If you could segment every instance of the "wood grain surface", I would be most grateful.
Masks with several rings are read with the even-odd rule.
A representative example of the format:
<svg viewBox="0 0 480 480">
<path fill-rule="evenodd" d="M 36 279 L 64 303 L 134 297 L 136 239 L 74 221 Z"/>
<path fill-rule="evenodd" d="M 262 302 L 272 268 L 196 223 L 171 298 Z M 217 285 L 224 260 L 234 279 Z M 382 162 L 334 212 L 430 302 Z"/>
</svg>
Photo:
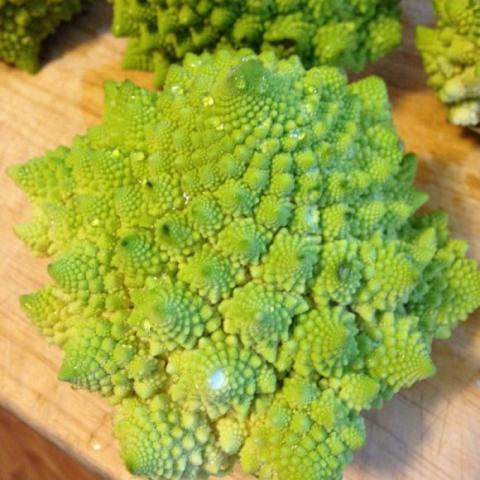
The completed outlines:
<svg viewBox="0 0 480 480">
<path fill-rule="evenodd" d="M 124 480 L 131 478 L 122 466 L 117 445 L 111 431 L 112 410 L 106 401 L 94 394 L 75 390 L 55 378 L 62 358 L 57 347 L 48 346 L 20 311 L 17 299 L 21 293 L 35 291 L 47 281 L 46 260 L 35 259 L 12 233 L 12 224 L 29 218 L 28 202 L 4 174 L 5 166 L 38 156 L 62 143 L 67 145 L 75 134 L 85 132 L 87 127 L 99 121 L 103 103 L 102 85 L 105 79 L 131 79 L 145 86 L 151 86 L 151 76 L 143 73 L 123 72 L 119 66 L 125 42 L 109 35 L 110 11 L 106 4 L 99 3 L 93 10 L 59 32 L 47 47 L 46 66 L 39 75 L 33 77 L 0 64 L 0 223 L 0 402 L 56 443 L 95 469 L 106 478 Z M 480 317 L 478 313 L 457 329 L 451 339 L 435 343 L 433 356 L 439 372 L 437 376 L 399 394 L 381 410 L 366 413 L 368 440 L 344 475 L 346 480 L 473 480 L 480 477 Z M 408 150 L 415 151 L 420 157 L 418 185 L 430 194 L 429 208 L 442 208 L 450 214 L 452 233 L 472 243 L 471 255 L 480 260 L 480 138 L 446 123 L 443 109 L 425 86 L 425 77 L 413 45 L 413 23 L 428 23 L 433 20 L 428 0 L 405 2 L 406 38 L 403 47 L 369 70 L 386 78 L 389 86 L 396 124 Z M 246 478 L 236 471 L 229 479 Z"/>
</svg>

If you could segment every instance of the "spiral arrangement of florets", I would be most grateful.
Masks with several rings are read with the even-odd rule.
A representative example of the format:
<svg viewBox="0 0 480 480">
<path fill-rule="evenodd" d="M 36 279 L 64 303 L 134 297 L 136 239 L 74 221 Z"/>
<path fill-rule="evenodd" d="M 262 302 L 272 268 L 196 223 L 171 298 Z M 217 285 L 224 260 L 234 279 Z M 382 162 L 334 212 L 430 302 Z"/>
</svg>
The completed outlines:
<svg viewBox="0 0 480 480">
<path fill-rule="evenodd" d="M 43 41 L 56 30 L 61 23 L 69 20 L 94 0 L 1 0 L 0 5 L 0 60 L 16 65 L 20 68 L 32 73 L 38 69 L 40 49 Z"/>
<path fill-rule="evenodd" d="M 44 334 L 62 347 L 65 355 L 59 378 L 102 394 L 119 405 L 115 428 L 128 469 L 149 479 L 199 479 L 228 471 L 238 457 L 245 471 L 263 480 L 338 480 L 353 451 L 365 441 L 361 411 L 379 405 L 397 391 L 435 373 L 430 354 L 432 339 L 445 336 L 480 303 L 480 275 L 474 261 L 465 258 L 466 244 L 449 238 L 444 214 L 415 215 L 427 196 L 414 189 L 415 157 L 404 153 L 392 121 L 384 83 L 374 76 L 349 85 L 339 70 L 325 66 L 305 70 L 298 59 L 278 60 L 272 52 L 257 56 L 250 50 L 186 56 L 184 65 L 171 67 L 162 93 L 149 92 L 129 83 L 106 82 L 106 112 L 102 123 L 72 143 L 8 171 L 36 207 L 34 221 L 16 226 L 16 233 L 39 255 L 55 257 L 48 270 L 54 283 L 21 299 L 25 312 Z"/>
<path fill-rule="evenodd" d="M 436 90 L 438 98 L 445 104 L 448 109 L 450 122 L 459 125 L 480 129 L 480 4 L 477 0 L 434 0 L 434 6 L 438 18 L 436 28 L 418 27 L 416 44 L 421 53 L 426 71 L 428 75 L 428 83 Z"/>
<path fill-rule="evenodd" d="M 123 64 L 127 68 L 155 71 L 157 84 L 163 84 L 169 65 L 181 60 L 190 52 L 199 53 L 205 50 L 248 47 L 258 51 L 274 51 L 278 57 L 287 57 L 296 53 L 307 67 L 315 65 L 332 65 L 358 71 L 368 62 L 375 61 L 397 46 L 401 39 L 400 10 L 398 0 L 342 0 L 287 0 L 182 0 L 173 2 L 164 0 L 114 0 L 114 14 L 113 31 L 116 35 L 130 37 L 129 45 Z"/>
</svg>

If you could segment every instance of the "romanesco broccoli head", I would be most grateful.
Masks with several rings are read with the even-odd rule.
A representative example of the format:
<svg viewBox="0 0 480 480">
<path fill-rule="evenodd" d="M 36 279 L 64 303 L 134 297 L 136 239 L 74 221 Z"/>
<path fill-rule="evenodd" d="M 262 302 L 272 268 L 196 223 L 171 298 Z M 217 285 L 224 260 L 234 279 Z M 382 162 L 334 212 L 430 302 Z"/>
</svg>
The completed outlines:
<svg viewBox="0 0 480 480">
<path fill-rule="evenodd" d="M 416 157 L 405 154 L 392 122 L 385 85 L 374 76 L 349 85 L 339 70 L 326 66 L 305 70 L 297 57 L 279 61 L 271 51 L 256 56 L 251 50 L 186 56 L 183 66 L 171 66 L 162 94 L 144 90 L 131 83 L 106 82 L 106 110 L 103 122 L 72 143 L 8 171 L 35 206 L 34 221 L 16 226 L 17 234 L 39 255 L 55 257 L 48 270 L 53 282 L 38 292 L 21 297 L 22 306 L 31 320 L 66 352 L 59 378 L 104 395 L 119 405 L 115 428 L 128 469 L 149 479 L 199 479 L 226 472 L 239 457 L 244 470 L 263 480 L 329 480 L 341 478 L 343 468 L 366 437 L 360 412 L 376 406 L 396 392 L 435 373 L 430 353 L 433 338 L 448 336 L 455 325 L 480 304 L 480 275 L 474 261 L 465 258 L 466 243 L 448 237 L 446 218 L 442 213 L 414 215 L 427 198 L 413 187 Z"/>
<path fill-rule="evenodd" d="M 439 99 L 447 106 L 451 123 L 458 125 L 480 128 L 480 3 L 476 0 L 434 0 L 434 5 L 438 20 L 436 28 L 418 27 L 416 44 L 421 53 L 426 71 L 428 75 L 428 82 L 436 91 Z"/>
<path fill-rule="evenodd" d="M 237 48 L 248 47 L 258 51 L 274 51 L 279 57 L 287 57 L 293 54 L 299 55 L 307 68 L 321 64 L 348 68 L 354 71 L 361 70 L 367 62 L 375 61 L 397 46 L 401 40 L 401 32 L 399 0 L 201 0 L 180 0 L 176 1 L 158 0 L 114 0 L 113 32 L 117 35 L 130 37 L 130 41 L 123 64 L 127 68 L 155 71 L 156 84 L 163 84 L 169 65 L 183 59 L 188 52 L 200 53 L 205 50 L 230 47 Z"/>
<path fill-rule="evenodd" d="M 39 69 L 39 55 L 42 43 L 48 36 L 52 34 L 61 23 L 69 20 L 86 6 L 90 4 L 93 0 L 0 0 L 0 60 L 13 64 L 22 69 L 32 73 Z"/>
</svg>

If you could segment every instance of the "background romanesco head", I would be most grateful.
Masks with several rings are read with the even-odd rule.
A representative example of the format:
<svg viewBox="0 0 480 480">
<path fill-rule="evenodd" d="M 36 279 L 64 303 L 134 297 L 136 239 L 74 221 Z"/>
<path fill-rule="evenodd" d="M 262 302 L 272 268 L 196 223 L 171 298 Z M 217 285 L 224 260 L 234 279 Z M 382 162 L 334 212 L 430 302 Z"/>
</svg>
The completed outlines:
<svg viewBox="0 0 480 480">
<path fill-rule="evenodd" d="M 148 92 L 130 83 L 107 82 L 105 120 L 67 147 L 9 169 L 9 174 L 34 203 L 34 221 L 16 226 L 16 233 L 39 255 L 55 257 L 48 270 L 54 282 L 37 292 L 20 298 L 25 312 L 41 331 L 65 350 L 60 379 L 100 393 L 119 405 L 115 428 L 128 469 L 149 479 L 199 479 L 228 471 L 238 457 L 245 471 L 263 480 L 329 480 L 341 478 L 343 468 L 365 439 L 361 411 L 379 406 L 394 393 L 435 373 L 430 353 L 433 338 L 443 338 L 480 303 L 480 275 L 474 261 L 465 258 L 466 244 L 448 237 L 446 217 L 440 213 L 414 215 L 427 197 L 414 189 L 415 156 L 405 155 L 393 124 L 383 81 L 372 76 L 351 85 L 337 69 L 325 66 L 305 70 L 298 59 L 278 60 L 273 53 L 256 54 L 246 50 L 186 56 L 184 65 L 170 67 L 163 93 Z"/>
<path fill-rule="evenodd" d="M 418 27 L 416 44 L 422 55 L 424 64 L 428 75 L 428 82 L 436 91 L 439 99 L 447 106 L 449 113 L 449 119 L 453 124 L 480 128 L 480 2 L 476 0 L 434 0 L 434 5 L 438 20 L 435 28 Z"/>
<path fill-rule="evenodd" d="M 307 68 L 317 64 L 333 65 L 357 71 L 362 69 L 367 62 L 375 61 L 397 46 L 401 40 L 401 32 L 399 0 L 180 0 L 176 1 L 158 0 L 114 0 L 113 32 L 117 35 L 130 37 L 130 41 L 123 64 L 127 68 L 155 71 L 157 84 L 163 84 L 169 65 L 183 59 L 187 53 L 229 47 L 237 48 L 248 47 L 258 51 L 274 51 L 279 57 L 287 57 L 293 54 L 299 55 Z"/>
<path fill-rule="evenodd" d="M 38 69 L 39 63 L 39 56 L 42 43 L 48 36 L 52 34 L 61 23 L 69 20 L 86 6 L 92 3 L 92 0 L 0 0 L 0 60 L 16 65 L 20 68 L 32 73 Z"/>
</svg>

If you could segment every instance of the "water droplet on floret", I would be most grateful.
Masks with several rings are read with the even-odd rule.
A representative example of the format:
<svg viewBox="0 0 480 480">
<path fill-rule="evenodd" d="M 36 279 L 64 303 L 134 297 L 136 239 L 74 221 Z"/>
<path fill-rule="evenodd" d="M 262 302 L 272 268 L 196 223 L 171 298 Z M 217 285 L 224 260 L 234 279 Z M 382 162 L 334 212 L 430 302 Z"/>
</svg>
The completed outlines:
<svg viewBox="0 0 480 480">
<path fill-rule="evenodd" d="M 220 369 L 220 368 L 215 370 L 211 376 L 208 381 L 208 386 L 213 390 L 219 390 L 223 388 L 226 384 L 226 380 L 227 380 L 223 369 Z"/>
<path fill-rule="evenodd" d="M 170 91 L 174 94 L 179 95 L 183 95 L 184 93 L 184 92 L 183 88 L 179 85 L 174 85 L 170 87 Z"/>
<path fill-rule="evenodd" d="M 205 107 L 209 107 L 213 106 L 215 102 L 214 99 L 211 95 L 207 95 L 202 99 L 202 103 Z"/>
</svg>

